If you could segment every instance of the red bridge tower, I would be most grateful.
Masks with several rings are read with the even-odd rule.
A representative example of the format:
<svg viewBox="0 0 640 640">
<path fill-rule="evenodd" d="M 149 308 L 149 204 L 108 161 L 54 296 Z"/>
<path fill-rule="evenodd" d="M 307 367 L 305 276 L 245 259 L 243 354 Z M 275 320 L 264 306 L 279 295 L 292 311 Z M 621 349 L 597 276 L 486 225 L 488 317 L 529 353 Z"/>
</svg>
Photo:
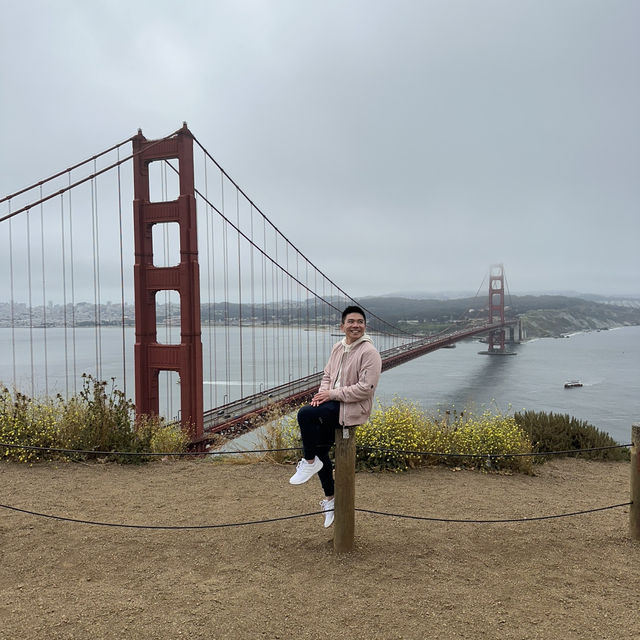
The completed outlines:
<svg viewBox="0 0 640 640">
<path fill-rule="evenodd" d="M 505 318 L 504 301 L 504 271 L 502 263 L 490 266 L 489 289 L 489 324 L 499 322 L 504 323 Z M 505 334 L 504 327 L 490 332 L 488 340 L 488 353 L 505 353 Z"/>
<path fill-rule="evenodd" d="M 134 163 L 134 219 L 135 263 L 134 270 L 136 338 L 135 349 L 135 392 L 136 412 L 140 414 L 159 414 L 158 373 L 163 370 L 176 371 L 180 375 L 182 429 L 188 433 L 192 441 L 201 441 L 203 434 L 203 382 L 196 211 L 194 189 L 193 138 L 185 123 L 182 129 L 173 137 L 149 142 L 140 131 L 133 139 Z M 180 297 L 181 330 L 180 344 L 161 344 L 157 341 L 156 318 L 156 293 L 165 290 L 176 290 Z M 179 195 L 176 201 L 150 202 L 149 167 L 150 162 L 177 159 L 179 166 Z M 177 266 L 154 267 L 152 228 L 154 224 L 178 222 L 180 239 L 180 262 Z"/>
</svg>

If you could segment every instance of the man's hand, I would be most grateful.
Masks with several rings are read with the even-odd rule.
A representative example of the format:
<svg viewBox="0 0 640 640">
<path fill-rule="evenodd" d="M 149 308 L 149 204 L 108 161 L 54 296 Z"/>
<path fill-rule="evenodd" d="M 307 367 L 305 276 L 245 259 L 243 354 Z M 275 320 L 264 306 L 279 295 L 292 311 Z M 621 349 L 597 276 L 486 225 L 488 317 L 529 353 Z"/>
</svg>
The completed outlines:
<svg viewBox="0 0 640 640">
<path fill-rule="evenodd" d="M 311 406 L 317 406 L 325 402 L 330 401 L 330 395 L 329 391 L 326 390 L 322 391 L 318 391 L 313 397 L 311 401 Z"/>
</svg>

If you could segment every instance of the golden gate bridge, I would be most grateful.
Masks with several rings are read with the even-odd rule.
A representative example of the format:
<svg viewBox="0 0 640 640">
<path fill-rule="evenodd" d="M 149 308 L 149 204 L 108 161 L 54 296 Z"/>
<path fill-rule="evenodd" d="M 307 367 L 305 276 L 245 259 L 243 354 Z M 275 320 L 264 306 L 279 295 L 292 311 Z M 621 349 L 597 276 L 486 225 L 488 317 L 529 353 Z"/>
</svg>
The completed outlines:
<svg viewBox="0 0 640 640">
<path fill-rule="evenodd" d="M 0 332 L 4 363 L 0 381 L 24 392 L 69 395 L 77 392 L 81 374 L 88 373 L 99 379 L 111 375 L 129 395 L 133 377 L 136 412 L 178 416 L 195 446 L 206 441 L 207 433 L 246 423 L 275 403 L 302 400 L 317 388 L 342 308 L 356 303 L 367 311 L 368 328 L 383 358 L 383 371 L 458 341 L 488 333 L 488 354 L 507 354 L 506 341 L 514 341 L 519 320 L 505 316 L 505 279 L 502 264 L 490 267 L 487 301 L 482 315 L 470 315 L 436 335 L 414 335 L 377 316 L 343 290 L 289 241 L 185 126 L 160 140 L 146 140 L 142 132 L 66 169 L 1 198 L 0 264 L 5 277 L 0 288 Z"/>
</svg>

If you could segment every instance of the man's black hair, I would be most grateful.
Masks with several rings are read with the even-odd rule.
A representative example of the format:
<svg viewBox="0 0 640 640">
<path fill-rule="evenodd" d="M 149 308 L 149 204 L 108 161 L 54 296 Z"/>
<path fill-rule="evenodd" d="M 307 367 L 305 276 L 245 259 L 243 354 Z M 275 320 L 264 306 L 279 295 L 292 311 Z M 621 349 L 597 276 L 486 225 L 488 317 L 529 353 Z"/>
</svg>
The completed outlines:
<svg viewBox="0 0 640 640">
<path fill-rule="evenodd" d="M 357 313 L 363 316 L 366 325 L 366 316 L 364 312 L 360 307 L 356 306 L 347 306 L 342 313 L 342 324 L 344 324 L 347 315 L 351 313 Z"/>
</svg>

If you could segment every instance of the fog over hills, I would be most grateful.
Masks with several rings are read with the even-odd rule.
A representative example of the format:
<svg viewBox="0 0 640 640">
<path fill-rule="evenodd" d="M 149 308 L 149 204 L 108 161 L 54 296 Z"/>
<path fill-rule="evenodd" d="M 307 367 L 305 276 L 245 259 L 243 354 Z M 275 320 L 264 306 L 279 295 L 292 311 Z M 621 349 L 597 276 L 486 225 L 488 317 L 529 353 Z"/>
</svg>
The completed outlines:
<svg viewBox="0 0 640 640">
<path fill-rule="evenodd" d="M 622 306 L 629 306 L 640 307 L 640 293 L 634 294 L 624 294 L 608 295 L 578 292 L 574 290 L 538 290 L 509 292 L 508 287 L 505 291 L 506 298 L 510 295 L 521 297 L 530 296 L 538 297 L 557 296 L 568 298 L 576 298 L 593 302 L 608 304 L 616 304 Z M 441 300 L 464 299 L 487 296 L 488 292 L 484 287 L 480 290 L 475 292 L 469 290 L 424 292 L 414 291 L 401 291 L 363 298 L 362 300 L 370 298 L 403 298 L 417 300 Z"/>
</svg>

